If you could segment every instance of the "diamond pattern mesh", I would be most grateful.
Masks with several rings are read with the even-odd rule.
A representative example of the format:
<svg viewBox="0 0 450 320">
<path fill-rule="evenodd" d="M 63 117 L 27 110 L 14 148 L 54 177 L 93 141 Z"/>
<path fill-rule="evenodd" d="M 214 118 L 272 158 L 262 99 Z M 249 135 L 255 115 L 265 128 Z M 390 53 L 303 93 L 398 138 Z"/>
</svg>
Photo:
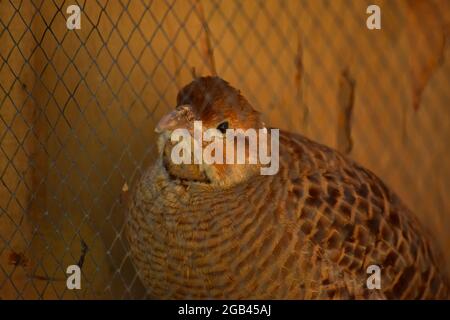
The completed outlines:
<svg viewBox="0 0 450 320">
<path fill-rule="evenodd" d="M 422 1 L 411 0 L 375 1 L 382 9 L 382 30 L 368 30 L 366 9 L 372 1 L 323 0 L 281 1 L 194 0 L 184 1 L 117 0 L 111 1 L 1 0 L 0 8 L 0 299 L 146 298 L 146 293 L 135 272 L 124 233 L 127 194 L 123 190 L 124 183 L 131 186 L 155 157 L 155 122 L 175 105 L 176 92 L 196 75 L 217 74 L 241 90 L 272 126 L 298 132 L 341 150 L 375 172 L 391 186 L 433 231 L 442 247 L 450 247 L 450 202 L 448 195 L 450 175 L 448 138 L 450 134 L 449 90 L 450 70 L 448 43 L 450 27 L 450 2 L 446 0 Z M 66 285 L 66 267 L 78 263 L 83 273 L 82 290 L 67 290 Z M 81 30 L 66 29 L 67 7 L 76 3 L 81 9 Z"/>
</svg>

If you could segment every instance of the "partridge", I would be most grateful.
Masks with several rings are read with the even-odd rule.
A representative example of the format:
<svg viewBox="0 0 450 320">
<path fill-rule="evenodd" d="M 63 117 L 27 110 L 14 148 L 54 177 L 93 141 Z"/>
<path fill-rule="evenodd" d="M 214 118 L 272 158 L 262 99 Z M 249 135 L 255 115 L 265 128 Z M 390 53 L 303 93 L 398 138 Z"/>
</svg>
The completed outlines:
<svg viewBox="0 0 450 320">
<path fill-rule="evenodd" d="M 175 164 L 170 156 L 174 144 L 169 138 L 171 133 L 178 128 L 192 129 L 193 121 L 201 120 L 204 128 L 243 128 L 267 128 L 260 116 L 240 92 L 218 77 L 199 77 L 178 92 L 176 109 L 159 121 L 157 131 L 161 134 L 158 143 L 159 155 L 154 163 L 142 176 L 133 188 L 128 213 L 127 232 L 133 260 L 140 278 L 152 298 L 171 299 L 437 299 L 448 297 L 449 282 L 442 270 L 443 266 L 428 234 L 413 214 L 389 188 L 374 174 L 335 150 L 299 135 L 279 130 L 279 171 L 273 175 L 262 175 L 258 169 L 262 164 Z M 371 265 L 379 268 L 380 284 L 374 288 L 368 285 Z"/>
</svg>

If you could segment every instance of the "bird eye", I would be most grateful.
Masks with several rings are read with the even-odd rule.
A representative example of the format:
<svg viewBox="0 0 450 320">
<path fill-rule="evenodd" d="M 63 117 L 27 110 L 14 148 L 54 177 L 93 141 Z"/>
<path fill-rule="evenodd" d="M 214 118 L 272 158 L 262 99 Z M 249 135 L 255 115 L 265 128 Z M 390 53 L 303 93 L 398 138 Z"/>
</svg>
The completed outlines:
<svg viewBox="0 0 450 320">
<path fill-rule="evenodd" d="M 217 130 L 218 130 L 223 134 L 225 134 L 227 129 L 229 128 L 229 123 L 226 121 L 221 123 L 217 126 Z"/>
</svg>

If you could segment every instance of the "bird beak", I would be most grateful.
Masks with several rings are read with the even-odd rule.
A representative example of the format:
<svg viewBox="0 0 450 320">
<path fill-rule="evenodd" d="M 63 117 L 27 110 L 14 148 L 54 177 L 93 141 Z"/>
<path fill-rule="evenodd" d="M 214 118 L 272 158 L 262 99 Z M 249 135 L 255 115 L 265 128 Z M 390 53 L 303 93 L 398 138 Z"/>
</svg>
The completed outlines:
<svg viewBox="0 0 450 320">
<path fill-rule="evenodd" d="M 165 131 L 172 131 L 178 128 L 183 128 L 187 129 L 192 126 L 193 117 L 190 105 L 184 105 L 179 107 L 175 110 L 167 114 L 161 118 L 156 127 L 155 130 L 156 133 L 161 133 Z"/>
</svg>

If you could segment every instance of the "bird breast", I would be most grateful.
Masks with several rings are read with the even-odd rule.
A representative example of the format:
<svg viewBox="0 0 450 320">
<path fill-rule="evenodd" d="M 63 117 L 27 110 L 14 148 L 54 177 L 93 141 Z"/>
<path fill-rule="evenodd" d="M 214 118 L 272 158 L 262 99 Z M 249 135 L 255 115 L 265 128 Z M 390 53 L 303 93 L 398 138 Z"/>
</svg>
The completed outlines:
<svg viewBox="0 0 450 320">
<path fill-rule="evenodd" d="M 170 178 L 160 160 L 145 175 L 137 186 L 130 209 L 129 226 L 129 237 L 133 254 L 141 274 L 152 295 L 159 297 L 197 298 L 202 297 L 249 297 L 258 288 L 270 296 L 270 288 L 288 259 L 288 252 L 301 252 L 299 245 L 299 234 L 294 233 L 293 220 L 277 204 L 284 203 L 287 196 L 287 189 L 280 186 L 279 176 L 261 176 L 227 189 L 217 189 L 205 183 L 184 183 Z M 265 270 L 269 272 L 265 281 L 261 281 L 261 277 L 257 270 Z M 297 250 L 281 250 L 289 247 L 298 246 Z"/>
</svg>

